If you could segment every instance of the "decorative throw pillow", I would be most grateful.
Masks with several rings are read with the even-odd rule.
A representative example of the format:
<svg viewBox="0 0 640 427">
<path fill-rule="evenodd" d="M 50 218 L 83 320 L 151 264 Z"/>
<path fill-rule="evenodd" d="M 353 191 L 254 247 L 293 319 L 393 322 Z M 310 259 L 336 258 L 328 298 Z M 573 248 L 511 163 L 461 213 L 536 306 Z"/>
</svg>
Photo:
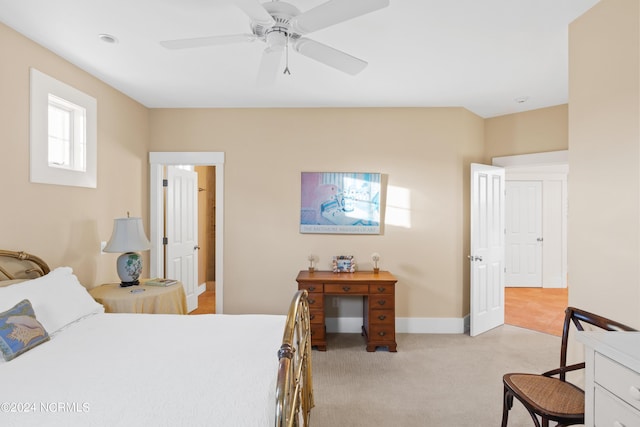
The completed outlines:
<svg viewBox="0 0 640 427">
<path fill-rule="evenodd" d="M 40 344 L 49 340 L 49 335 L 40 322 L 37 321 L 30 301 L 25 299 L 17 304 L 11 309 L 0 314 L 0 349 L 5 360 L 9 361 Z"/>
</svg>

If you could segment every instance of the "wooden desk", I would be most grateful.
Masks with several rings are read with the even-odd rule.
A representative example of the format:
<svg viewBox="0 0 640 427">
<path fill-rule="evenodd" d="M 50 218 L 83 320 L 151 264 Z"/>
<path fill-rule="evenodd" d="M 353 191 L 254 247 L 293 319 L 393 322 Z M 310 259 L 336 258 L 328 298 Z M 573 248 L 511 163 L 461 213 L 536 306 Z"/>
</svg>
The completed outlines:
<svg viewBox="0 0 640 427">
<path fill-rule="evenodd" d="M 174 314 L 187 314 L 186 298 L 183 285 L 179 282 L 173 285 L 165 287 L 144 285 L 144 280 L 141 280 L 141 284 L 137 286 L 124 287 L 120 287 L 119 283 L 114 283 L 102 285 L 92 289 L 89 292 L 96 301 L 104 306 L 107 313 L 151 313 Z M 144 291 L 133 293 L 131 291 L 141 290 L 144 289 Z"/>
<path fill-rule="evenodd" d="M 353 273 L 335 273 L 328 271 L 300 271 L 296 279 L 299 290 L 306 289 L 309 294 L 309 299 L 312 339 L 312 345 L 322 351 L 326 351 L 326 332 L 324 306 L 324 296 L 354 295 L 363 297 L 363 321 L 362 332 L 367 341 L 366 350 L 370 352 L 375 351 L 377 347 L 388 347 L 390 352 L 397 352 L 397 345 L 395 338 L 395 284 L 397 280 L 392 274 L 386 271 L 381 271 L 377 274 L 370 271 L 361 271 Z"/>
</svg>

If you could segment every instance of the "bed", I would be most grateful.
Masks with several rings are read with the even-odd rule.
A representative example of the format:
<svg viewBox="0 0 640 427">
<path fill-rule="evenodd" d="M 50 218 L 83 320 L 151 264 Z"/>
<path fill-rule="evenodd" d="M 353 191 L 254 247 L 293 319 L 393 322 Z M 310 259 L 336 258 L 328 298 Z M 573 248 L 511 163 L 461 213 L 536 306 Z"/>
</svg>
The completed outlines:
<svg viewBox="0 0 640 427">
<path fill-rule="evenodd" d="M 43 260 L 25 253 L 1 250 L 0 257 L 0 422 L 2 426 L 245 426 L 308 426 L 313 403 L 309 322 L 309 312 L 306 292 L 298 291 L 293 298 L 287 315 L 185 315 L 104 313 L 104 308 L 93 300 L 69 267 L 49 268 Z"/>
</svg>

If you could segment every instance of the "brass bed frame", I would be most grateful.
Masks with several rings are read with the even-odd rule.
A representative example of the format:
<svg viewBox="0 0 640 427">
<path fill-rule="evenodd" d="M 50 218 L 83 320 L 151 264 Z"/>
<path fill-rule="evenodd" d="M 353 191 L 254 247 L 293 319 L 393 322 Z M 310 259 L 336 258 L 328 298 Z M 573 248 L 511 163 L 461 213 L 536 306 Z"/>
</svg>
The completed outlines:
<svg viewBox="0 0 640 427">
<path fill-rule="evenodd" d="M 289 309 L 282 344 L 278 352 L 279 364 L 276 394 L 276 427 L 309 426 L 311 409 L 314 405 L 312 381 L 311 346 L 311 336 L 308 297 L 306 289 L 296 292 Z"/>
<path fill-rule="evenodd" d="M 311 341 L 308 296 L 306 290 L 297 291 L 289 307 L 281 346 L 277 353 L 279 363 L 276 387 L 275 427 L 308 427 L 310 422 L 310 411 L 314 405 L 312 381 L 311 348 Z M 36 256 L 20 251 L 0 250 L 0 287 L 3 281 L 10 281 L 35 278 L 49 273 L 50 269 L 46 262 Z"/>
<path fill-rule="evenodd" d="M 5 250 L 0 250 L 0 259 L 3 259 L 0 263 L 0 280 L 12 280 L 33 278 L 48 274 L 50 270 L 49 266 L 40 258 L 22 251 L 21 252 Z M 2 279 L 3 275 L 7 279 Z"/>
</svg>

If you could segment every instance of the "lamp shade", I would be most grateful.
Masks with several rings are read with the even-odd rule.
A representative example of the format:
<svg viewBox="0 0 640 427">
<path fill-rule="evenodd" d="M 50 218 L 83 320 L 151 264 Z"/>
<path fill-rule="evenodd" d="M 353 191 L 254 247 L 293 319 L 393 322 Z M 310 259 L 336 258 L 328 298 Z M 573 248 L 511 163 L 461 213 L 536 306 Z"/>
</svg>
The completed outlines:
<svg viewBox="0 0 640 427">
<path fill-rule="evenodd" d="M 128 217 L 126 218 L 118 218 L 114 219 L 114 225 L 111 237 L 103 251 L 113 253 L 121 253 L 141 251 L 150 249 L 150 243 L 145 234 L 143 227 L 142 219 L 135 217 Z"/>
<path fill-rule="evenodd" d="M 114 219 L 114 226 L 111 238 L 103 250 L 104 252 L 119 253 L 123 253 L 118 257 L 117 264 L 118 275 L 121 280 L 121 286 L 124 287 L 140 284 L 138 279 L 142 271 L 142 258 L 135 252 L 150 249 L 150 243 L 144 232 L 141 218 L 135 218 L 128 217 Z"/>
</svg>

